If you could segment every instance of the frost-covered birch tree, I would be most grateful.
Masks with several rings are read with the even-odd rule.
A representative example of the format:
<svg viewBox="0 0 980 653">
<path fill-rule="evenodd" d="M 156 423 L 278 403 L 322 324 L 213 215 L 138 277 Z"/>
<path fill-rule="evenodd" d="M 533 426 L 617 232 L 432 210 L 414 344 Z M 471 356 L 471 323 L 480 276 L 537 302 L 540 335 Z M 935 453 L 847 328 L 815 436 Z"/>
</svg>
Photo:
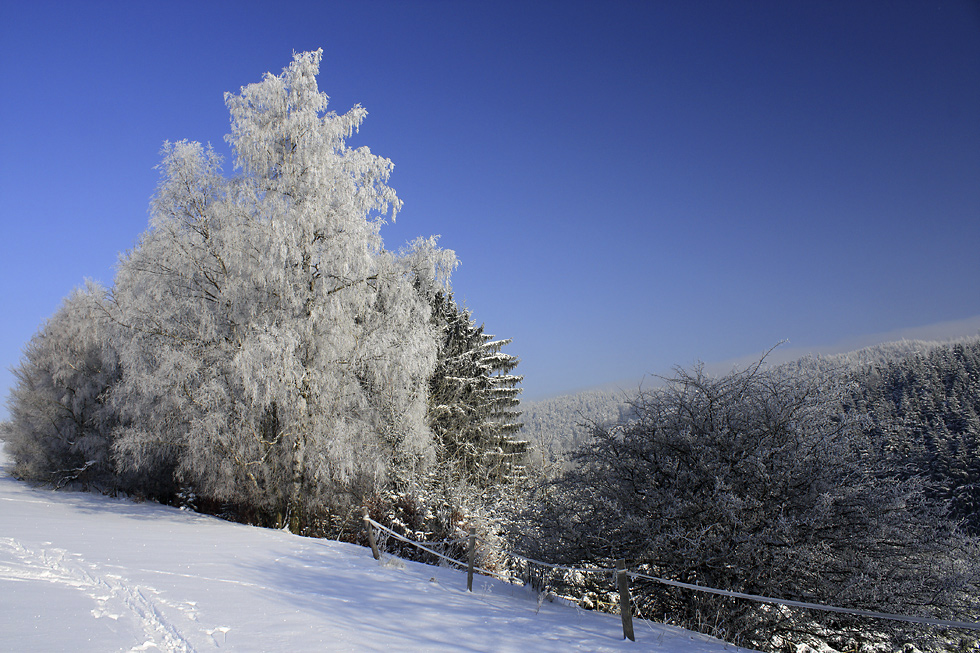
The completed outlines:
<svg viewBox="0 0 980 653">
<path fill-rule="evenodd" d="M 217 499 L 246 502 L 289 520 L 290 528 L 300 530 L 307 515 L 358 500 L 385 484 L 412 476 L 433 459 L 432 437 L 426 423 L 427 383 L 435 366 L 436 342 L 425 298 L 417 291 L 418 275 L 428 268 L 434 284 L 447 279 L 455 257 L 427 240 L 400 256 L 384 249 L 378 229 L 389 214 L 393 219 L 401 203 L 388 183 L 392 162 L 346 143 L 367 115 L 359 105 L 341 116 L 327 110 L 327 96 L 319 91 L 315 80 L 322 52 L 299 53 L 284 71 L 226 96 L 237 175 L 229 180 L 221 175 L 219 157 L 197 143 L 166 145 L 161 183 L 152 205 L 151 226 L 136 248 L 123 258 L 107 312 L 127 335 L 120 354 L 126 374 L 113 397 L 126 422 L 117 431 L 117 453 L 132 468 L 174 463 L 178 479 Z"/>
</svg>

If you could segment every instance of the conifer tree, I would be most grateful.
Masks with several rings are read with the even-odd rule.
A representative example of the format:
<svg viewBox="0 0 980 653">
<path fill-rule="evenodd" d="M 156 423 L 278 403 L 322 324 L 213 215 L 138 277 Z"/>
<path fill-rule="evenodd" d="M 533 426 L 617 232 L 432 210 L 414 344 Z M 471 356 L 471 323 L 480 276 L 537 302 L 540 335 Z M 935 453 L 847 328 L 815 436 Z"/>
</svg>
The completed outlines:
<svg viewBox="0 0 980 653">
<path fill-rule="evenodd" d="M 856 382 L 850 394 L 850 402 L 868 417 L 868 432 L 886 455 L 895 473 L 902 478 L 922 477 L 927 480 L 927 497 L 949 508 L 949 513 L 969 534 L 980 535 L 980 393 L 980 339 L 960 343 L 937 345 L 927 351 L 856 373 Z"/>
<path fill-rule="evenodd" d="M 495 340 L 473 321 L 470 311 L 459 307 L 450 293 L 437 293 L 433 299 L 433 320 L 442 336 L 435 371 L 429 383 L 429 422 L 437 441 L 437 468 L 449 478 L 467 483 L 481 489 L 505 482 L 521 470 L 528 443 L 514 438 L 522 426 L 517 420 L 521 377 L 511 374 L 520 359 L 501 351 L 511 340 Z"/>
</svg>

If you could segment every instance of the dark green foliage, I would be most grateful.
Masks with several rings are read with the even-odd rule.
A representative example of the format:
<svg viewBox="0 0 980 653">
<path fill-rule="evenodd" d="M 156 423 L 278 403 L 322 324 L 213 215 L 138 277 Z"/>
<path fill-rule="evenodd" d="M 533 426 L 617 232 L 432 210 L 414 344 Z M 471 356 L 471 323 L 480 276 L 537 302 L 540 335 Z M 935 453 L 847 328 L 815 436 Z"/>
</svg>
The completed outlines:
<svg viewBox="0 0 980 653">
<path fill-rule="evenodd" d="M 527 449 L 527 443 L 514 438 L 521 428 L 517 412 L 520 377 L 509 374 L 519 362 L 517 358 L 500 351 L 510 340 L 496 341 L 473 322 L 470 312 L 457 306 L 451 294 L 439 293 L 433 299 L 433 321 L 442 334 L 435 372 L 430 381 L 428 422 L 436 438 L 438 474 L 443 475 L 449 483 L 464 482 L 482 489 L 504 482 L 520 472 Z"/>
<path fill-rule="evenodd" d="M 425 478 L 401 487 L 375 501 L 373 510 L 379 521 L 410 537 L 432 543 L 456 542 L 467 535 L 466 527 L 477 527 L 485 544 L 484 555 L 491 550 L 499 553 L 499 546 L 488 543 L 499 540 L 503 508 L 511 507 L 525 495 L 527 443 L 515 437 L 522 425 L 517 421 L 521 377 L 511 374 L 519 359 L 500 351 L 510 340 L 495 340 L 474 322 L 469 311 L 459 307 L 449 293 L 434 292 L 427 295 L 432 310 L 431 321 L 437 333 L 438 347 L 435 371 L 430 378 L 427 419 L 435 445 L 435 463 Z M 492 564 L 487 557 L 481 564 Z"/>
</svg>

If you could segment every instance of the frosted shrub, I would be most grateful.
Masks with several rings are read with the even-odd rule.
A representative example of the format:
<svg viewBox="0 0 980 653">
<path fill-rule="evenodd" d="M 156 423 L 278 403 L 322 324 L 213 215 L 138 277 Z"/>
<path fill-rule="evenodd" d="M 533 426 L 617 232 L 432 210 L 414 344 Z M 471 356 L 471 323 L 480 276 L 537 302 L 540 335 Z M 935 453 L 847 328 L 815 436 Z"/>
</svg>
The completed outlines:
<svg viewBox="0 0 980 653">
<path fill-rule="evenodd" d="M 636 396 L 628 418 L 592 429 L 592 439 L 576 453 L 576 467 L 542 490 L 523 543 L 535 557 L 558 562 L 608 565 L 622 556 L 633 569 L 655 576 L 737 592 L 877 611 L 970 621 L 977 613 L 980 579 L 977 542 L 959 533 L 940 508 L 926 501 L 920 481 L 898 479 L 875 456 L 861 424 L 843 409 L 841 388 L 816 376 L 789 375 L 764 369 L 762 364 L 715 379 L 700 371 L 680 372 L 662 388 Z M 913 642 L 924 650 L 939 650 L 960 635 L 893 622 L 874 621 L 838 614 L 782 608 L 638 581 L 634 585 L 640 614 L 661 617 L 688 628 L 705 629 L 739 644 L 764 650 L 782 650 L 780 642 L 824 646 L 847 642 Z"/>
</svg>

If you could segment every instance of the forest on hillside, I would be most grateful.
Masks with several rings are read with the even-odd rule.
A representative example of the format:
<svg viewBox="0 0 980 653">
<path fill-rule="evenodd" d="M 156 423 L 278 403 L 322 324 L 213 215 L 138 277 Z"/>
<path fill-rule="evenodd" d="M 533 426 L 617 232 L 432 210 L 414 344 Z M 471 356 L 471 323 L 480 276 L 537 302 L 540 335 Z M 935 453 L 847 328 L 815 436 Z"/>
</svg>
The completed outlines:
<svg viewBox="0 0 980 653">
<path fill-rule="evenodd" d="M 386 248 L 380 233 L 402 204 L 388 183 L 391 161 L 346 143 L 367 115 L 360 106 L 336 115 L 315 83 L 322 52 L 299 53 L 284 71 L 226 95 L 235 172 L 227 174 L 213 149 L 187 140 L 165 144 L 148 227 L 134 248 L 122 255 L 111 287 L 88 283 L 72 292 L 26 346 L 0 434 L 20 480 L 157 501 L 310 536 L 360 541 L 362 511 L 401 534 L 458 554 L 470 527 L 480 533 L 480 565 L 500 572 L 521 564 L 536 588 L 594 608 L 610 604 L 608 578 L 534 570 L 514 554 L 568 566 L 608 569 L 619 558 L 644 575 L 728 591 L 950 621 L 975 621 L 980 610 L 980 338 L 951 343 L 896 343 L 836 357 L 813 357 L 774 367 L 762 360 L 718 377 L 696 366 L 631 393 L 597 391 L 521 406 L 518 359 L 456 300 L 451 282 L 457 256 L 432 238 L 420 238 L 396 251 Z M 960 651 L 978 644 L 977 630 L 883 621 L 769 605 L 636 580 L 634 595 L 642 614 L 763 651 Z"/>
</svg>

